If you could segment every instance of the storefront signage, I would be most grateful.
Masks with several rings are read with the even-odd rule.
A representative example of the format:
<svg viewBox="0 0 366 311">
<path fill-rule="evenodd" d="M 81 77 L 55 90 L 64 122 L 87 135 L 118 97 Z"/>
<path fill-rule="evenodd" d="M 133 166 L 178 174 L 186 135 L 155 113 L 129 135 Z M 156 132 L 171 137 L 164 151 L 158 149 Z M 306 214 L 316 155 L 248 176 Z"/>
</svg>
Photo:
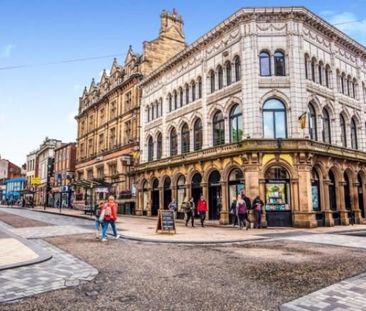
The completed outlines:
<svg viewBox="0 0 366 311">
<path fill-rule="evenodd" d="M 159 210 L 158 221 L 156 231 L 158 233 L 162 233 L 175 234 L 176 232 L 175 222 L 174 215 L 174 211 L 166 210 L 163 211 Z"/>
<path fill-rule="evenodd" d="M 39 177 L 31 177 L 31 184 L 34 185 L 40 185 L 41 183 L 41 178 Z"/>
<path fill-rule="evenodd" d="M 98 187 L 100 188 L 95 188 L 95 192 L 98 193 L 108 193 L 109 191 L 107 187 Z"/>
</svg>

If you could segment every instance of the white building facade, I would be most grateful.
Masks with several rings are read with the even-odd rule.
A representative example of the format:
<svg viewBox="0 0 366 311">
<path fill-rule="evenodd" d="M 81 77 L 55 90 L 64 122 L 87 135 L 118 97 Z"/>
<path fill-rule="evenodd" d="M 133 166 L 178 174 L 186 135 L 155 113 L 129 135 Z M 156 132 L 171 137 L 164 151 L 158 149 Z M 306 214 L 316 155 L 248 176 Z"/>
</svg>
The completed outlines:
<svg viewBox="0 0 366 311">
<path fill-rule="evenodd" d="M 366 131 L 366 49 L 362 46 L 305 8 L 255 8 L 241 9 L 204 35 L 142 81 L 140 149 L 141 163 L 139 171 L 139 212 L 154 216 L 158 209 L 167 208 L 167 202 L 173 198 L 183 201 L 185 197 L 204 195 L 209 203 L 209 218 L 229 223 L 229 206 L 232 198 L 243 187 L 252 200 L 258 195 L 265 203 L 262 219 L 264 224 L 309 227 L 321 225 L 348 224 L 351 218 L 361 222 L 365 215 Z"/>
</svg>

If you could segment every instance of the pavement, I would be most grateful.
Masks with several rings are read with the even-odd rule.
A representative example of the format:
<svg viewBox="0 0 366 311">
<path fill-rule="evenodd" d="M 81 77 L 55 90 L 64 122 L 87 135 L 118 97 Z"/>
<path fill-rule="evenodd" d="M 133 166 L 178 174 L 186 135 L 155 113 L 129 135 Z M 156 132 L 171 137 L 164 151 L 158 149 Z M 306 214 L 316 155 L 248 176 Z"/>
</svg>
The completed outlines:
<svg viewBox="0 0 366 311">
<path fill-rule="evenodd" d="M 7 227 L 8 233 L 15 235 L 22 239 L 30 239 L 41 248 L 52 254 L 52 260 L 30 266 L 0 271 L 0 302 L 12 300 L 53 289 L 76 285 L 91 279 L 97 274 L 97 270 L 91 266 L 40 239 L 44 237 L 95 232 L 93 217 L 82 215 L 81 211 L 68 210 L 63 213 L 69 215 L 59 215 L 58 210 L 50 209 L 45 213 L 37 209 L 32 210 L 0 208 L 1 211 L 28 218 L 53 224 L 53 226 L 22 228 L 15 228 L 0 222 L 1 226 Z M 118 221 L 118 228 L 122 238 L 146 242 L 165 243 L 209 244 L 242 243 L 249 243 L 253 241 L 288 240 L 304 243 L 312 243 L 341 246 L 347 248 L 351 247 L 362 251 L 366 250 L 366 225 L 326 227 L 312 229 L 276 228 L 241 230 L 226 226 L 222 227 L 208 226 L 203 228 L 199 226 L 193 228 L 185 226 L 181 221 L 177 221 L 177 234 L 171 235 L 159 234 L 155 233 L 156 223 L 156 218 L 137 217 L 121 215 Z M 284 304 L 279 309 L 284 311 L 295 310 L 301 311 L 318 310 L 366 310 L 366 273 L 342 281 L 305 296 Z M 0 241 L 8 239 L 6 234 L 0 233 Z M 23 251 L 14 246 L 14 253 L 23 253 Z"/>
</svg>

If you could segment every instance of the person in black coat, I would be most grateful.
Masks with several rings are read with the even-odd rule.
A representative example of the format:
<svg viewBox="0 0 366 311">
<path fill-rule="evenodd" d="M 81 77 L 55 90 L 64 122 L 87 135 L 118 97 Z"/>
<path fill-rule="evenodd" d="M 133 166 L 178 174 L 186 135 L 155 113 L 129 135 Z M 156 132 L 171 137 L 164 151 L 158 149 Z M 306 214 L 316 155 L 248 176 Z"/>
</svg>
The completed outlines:
<svg viewBox="0 0 366 311">
<path fill-rule="evenodd" d="M 248 212 L 247 212 L 245 217 L 246 223 L 246 229 L 248 230 L 250 227 L 250 223 L 251 223 L 248 216 L 249 214 L 249 210 L 253 209 L 252 208 L 252 206 L 250 198 L 246 196 L 246 193 L 244 189 L 242 189 L 241 193 L 241 197 L 244 202 L 245 202 Z"/>
<path fill-rule="evenodd" d="M 237 199 L 234 197 L 233 197 L 230 209 L 230 213 L 233 226 L 234 228 L 238 223 L 238 221 L 236 213 L 237 203 Z"/>
<path fill-rule="evenodd" d="M 254 209 L 255 213 L 255 220 L 256 218 L 255 228 L 261 228 L 261 217 L 263 209 L 264 204 L 262 200 L 261 200 L 259 196 L 258 196 L 253 200 L 253 204 L 252 205 Z"/>
</svg>

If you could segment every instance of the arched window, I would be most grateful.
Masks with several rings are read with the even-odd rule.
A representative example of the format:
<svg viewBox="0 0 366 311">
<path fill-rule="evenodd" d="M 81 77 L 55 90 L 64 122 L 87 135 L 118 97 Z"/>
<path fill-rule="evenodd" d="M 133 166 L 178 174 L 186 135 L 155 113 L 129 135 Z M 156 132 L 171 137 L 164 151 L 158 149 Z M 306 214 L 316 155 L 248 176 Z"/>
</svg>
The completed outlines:
<svg viewBox="0 0 366 311">
<path fill-rule="evenodd" d="M 351 148 L 354 149 L 358 149 L 357 131 L 356 122 L 354 118 L 352 118 L 351 121 Z"/>
<path fill-rule="evenodd" d="M 323 82 L 323 67 L 324 67 L 322 62 L 320 62 L 318 66 L 318 70 L 319 84 L 321 84 L 322 86 Z"/>
<path fill-rule="evenodd" d="M 202 123 L 201 119 L 197 119 L 194 124 L 194 150 L 196 151 L 202 149 L 203 134 L 202 133 Z"/>
<path fill-rule="evenodd" d="M 309 65 L 309 59 L 308 55 L 305 55 L 305 75 L 306 79 L 309 79 L 308 67 Z"/>
<path fill-rule="evenodd" d="M 160 108 L 159 107 L 160 105 L 158 101 L 155 102 L 155 107 L 156 111 L 155 116 L 157 119 L 160 115 Z"/>
<path fill-rule="evenodd" d="M 159 108 L 160 112 L 160 116 L 164 115 L 163 114 L 163 98 L 160 98 L 159 103 L 160 110 Z"/>
<path fill-rule="evenodd" d="M 323 137 L 323 142 L 330 144 L 331 142 L 331 128 L 329 114 L 326 108 L 324 108 L 322 112 L 323 114 L 323 133 L 322 131 Z"/>
<path fill-rule="evenodd" d="M 350 96 L 351 96 L 351 84 L 350 86 L 351 82 L 351 77 L 348 76 L 346 80 L 347 90 L 347 95 Z"/>
<path fill-rule="evenodd" d="M 325 83 L 326 87 L 328 87 L 329 89 L 330 85 L 330 69 L 329 65 L 326 65 L 325 70 Z"/>
<path fill-rule="evenodd" d="M 193 102 L 194 102 L 196 98 L 196 85 L 194 81 L 192 81 L 191 88 L 192 103 Z"/>
<path fill-rule="evenodd" d="M 352 96 L 353 98 L 357 98 L 357 87 L 356 89 L 357 83 L 355 79 L 353 79 L 352 84 Z"/>
<path fill-rule="evenodd" d="M 179 107 L 182 107 L 183 105 L 183 90 L 181 86 L 179 89 Z"/>
<path fill-rule="evenodd" d="M 263 107 L 263 117 L 264 137 L 267 138 L 277 139 L 278 138 L 286 138 L 287 136 L 286 112 L 285 106 L 280 100 L 276 99 L 268 99 L 265 103 Z"/>
<path fill-rule="evenodd" d="M 311 103 L 309 103 L 308 108 L 308 122 L 310 139 L 315 140 L 317 140 L 317 121 L 315 109 Z"/>
<path fill-rule="evenodd" d="M 170 133 L 170 156 L 178 155 L 177 154 L 177 137 L 177 133 L 175 128 L 173 128 Z"/>
<path fill-rule="evenodd" d="M 340 79 L 341 79 L 341 92 L 342 94 L 346 94 L 345 89 L 345 81 L 346 77 L 345 79 L 345 74 L 343 73 Z"/>
<path fill-rule="evenodd" d="M 153 161 L 154 153 L 154 147 L 153 138 L 150 136 L 148 140 L 148 161 Z"/>
<path fill-rule="evenodd" d="M 223 115 L 221 111 L 217 111 L 219 112 L 216 112 L 213 118 L 213 144 L 214 146 L 224 144 L 225 142 L 225 136 L 224 119 Z"/>
<path fill-rule="evenodd" d="M 155 105 L 153 102 L 151 105 L 151 119 L 154 120 L 155 118 Z"/>
<path fill-rule="evenodd" d="M 162 155 L 162 134 L 160 133 L 158 133 L 157 138 L 157 159 L 161 159 Z"/>
<path fill-rule="evenodd" d="M 271 74 L 271 67 L 270 56 L 268 52 L 263 51 L 263 52 L 260 53 L 260 75 L 263 76 L 270 76 Z"/>
<path fill-rule="evenodd" d="M 172 103 L 172 96 L 170 92 L 168 95 L 169 112 L 171 112 L 173 110 Z"/>
<path fill-rule="evenodd" d="M 202 98 L 202 81 L 201 77 L 198 77 L 198 97 L 199 99 Z"/>
<path fill-rule="evenodd" d="M 149 123 L 150 119 L 150 106 L 148 106 L 147 109 L 147 120 Z"/>
<path fill-rule="evenodd" d="M 211 70 L 209 74 L 210 80 L 210 91 L 212 94 L 215 90 L 215 74 L 213 70 Z"/>
<path fill-rule="evenodd" d="M 243 131 L 242 126 L 242 114 L 240 108 L 238 104 L 237 104 L 231 109 L 230 114 L 230 142 L 238 142 L 242 140 Z"/>
<path fill-rule="evenodd" d="M 237 56 L 234 61 L 235 67 L 235 82 L 239 81 L 241 78 L 241 67 L 240 58 Z"/>
<path fill-rule="evenodd" d="M 315 68 L 316 66 L 316 61 L 314 57 L 311 62 L 311 69 L 312 81 L 315 82 L 316 82 L 315 74 L 316 72 Z"/>
<path fill-rule="evenodd" d="M 218 66 L 217 70 L 218 76 L 218 89 L 222 89 L 223 87 L 223 70 L 222 66 Z"/>
<path fill-rule="evenodd" d="M 185 103 L 186 105 L 189 104 L 189 87 L 187 83 L 185 86 Z"/>
<path fill-rule="evenodd" d="M 190 140 L 189 129 L 187 123 L 184 123 L 184 124 L 181 131 L 181 147 L 182 153 L 188 153 L 190 150 Z"/>
<path fill-rule="evenodd" d="M 174 90 L 173 94 L 174 100 L 174 109 L 177 109 L 178 107 L 178 95 L 176 91 Z"/>
<path fill-rule="evenodd" d="M 283 52 L 281 51 L 276 51 L 274 55 L 274 65 L 275 75 L 278 76 L 285 76 L 285 57 Z"/>
<path fill-rule="evenodd" d="M 232 72 L 231 71 L 231 65 L 230 61 L 227 61 L 225 65 L 226 71 L 226 84 L 228 87 L 231 83 L 232 82 L 231 79 Z"/>
<path fill-rule="evenodd" d="M 340 120 L 341 136 L 341 142 L 343 147 L 347 147 L 347 136 L 346 136 L 347 134 L 345 120 L 342 114 L 340 116 Z"/>
</svg>

